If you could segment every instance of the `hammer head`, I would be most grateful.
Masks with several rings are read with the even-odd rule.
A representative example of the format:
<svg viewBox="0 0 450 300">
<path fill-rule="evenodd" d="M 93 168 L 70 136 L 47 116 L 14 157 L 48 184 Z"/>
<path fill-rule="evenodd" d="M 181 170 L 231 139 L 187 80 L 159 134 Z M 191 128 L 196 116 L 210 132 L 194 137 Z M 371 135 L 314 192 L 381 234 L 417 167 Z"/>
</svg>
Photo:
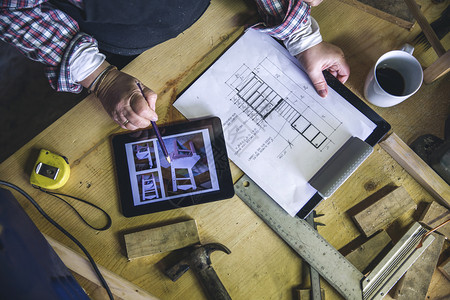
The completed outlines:
<svg viewBox="0 0 450 300">
<path fill-rule="evenodd" d="M 222 251 L 228 254 L 232 253 L 227 247 L 221 244 L 217 243 L 211 243 L 205 245 L 190 247 L 186 249 L 186 253 L 183 259 L 171 267 L 165 270 L 165 274 L 173 281 L 175 281 L 183 275 L 190 268 L 200 269 L 209 267 L 211 264 L 210 254 L 215 251 L 218 250 Z"/>
</svg>

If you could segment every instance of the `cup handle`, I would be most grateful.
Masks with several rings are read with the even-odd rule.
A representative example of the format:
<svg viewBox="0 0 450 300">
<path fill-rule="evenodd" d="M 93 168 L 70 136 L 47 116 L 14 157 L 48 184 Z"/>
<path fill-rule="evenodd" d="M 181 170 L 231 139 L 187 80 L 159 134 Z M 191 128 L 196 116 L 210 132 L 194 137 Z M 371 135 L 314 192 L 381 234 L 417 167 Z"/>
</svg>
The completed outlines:
<svg viewBox="0 0 450 300">
<path fill-rule="evenodd" d="M 406 43 L 401 49 L 401 50 L 406 52 L 410 54 L 411 56 L 414 50 L 414 47 L 411 45 Z"/>
</svg>

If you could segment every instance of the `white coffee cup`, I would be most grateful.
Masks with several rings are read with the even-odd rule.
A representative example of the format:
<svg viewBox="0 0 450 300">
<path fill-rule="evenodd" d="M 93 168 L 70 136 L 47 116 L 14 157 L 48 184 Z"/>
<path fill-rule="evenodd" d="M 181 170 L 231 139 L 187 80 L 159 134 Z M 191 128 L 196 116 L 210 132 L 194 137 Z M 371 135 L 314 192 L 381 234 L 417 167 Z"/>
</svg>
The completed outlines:
<svg viewBox="0 0 450 300">
<path fill-rule="evenodd" d="M 421 86 L 423 79 L 423 71 L 421 65 L 412 54 L 414 49 L 411 45 L 405 44 L 401 50 L 396 50 L 390 51 L 382 55 L 378 60 L 367 76 L 364 88 L 364 97 L 371 103 L 380 107 L 390 107 L 398 104 L 405 100 L 415 93 Z"/>
</svg>

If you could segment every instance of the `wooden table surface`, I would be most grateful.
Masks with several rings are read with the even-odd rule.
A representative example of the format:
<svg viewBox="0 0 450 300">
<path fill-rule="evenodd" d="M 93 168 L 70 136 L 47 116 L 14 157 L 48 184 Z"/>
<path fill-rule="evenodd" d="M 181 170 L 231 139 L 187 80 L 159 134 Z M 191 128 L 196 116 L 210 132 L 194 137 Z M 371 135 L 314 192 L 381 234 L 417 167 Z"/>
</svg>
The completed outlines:
<svg viewBox="0 0 450 300">
<path fill-rule="evenodd" d="M 126 258 L 123 234 L 191 219 L 197 220 L 201 243 L 220 242 L 233 252 L 229 255 L 217 252 L 212 255 L 213 266 L 233 299 L 294 299 L 294 289 L 302 284 L 302 260 L 237 197 L 217 202 L 130 218 L 125 218 L 120 211 L 110 140 L 111 135 L 122 130 L 107 116 L 96 97 L 89 96 L 0 165 L 0 179 L 14 183 L 24 189 L 37 200 L 42 207 L 72 234 L 82 242 L 98 263 L 161 299 L 206 299 L 194 275 L 189 272 L 174 283 L 161 272 L 158 264 L 167 254 L 157 254 L 131 261 Z M 197 23 L 180 36 L 145 52 L 123 69 L 156 91 L 159 96 L 156 110 L 159 116 L 158 125 L 164 125 L 185 119 L 172 105 L 178 94 L 215 60 L 243 31 L 245 27 L 257 20 L 252 2 L 233 0 L 213 1 L 207 11 Z M 420 30 L 417 26 L 409 31 L 336 0 L 326 0 L 320 6 L 312 9 L 312 14 L 319 22 L 324 39 L 341 47 L 344 51 L 352 71 L 347 87 L 362 98 L 364 79 L 371 66 L 381 54 L 411 41 Z M 318 231 L 338 250 L 361 235 L 347 213 L 349 209 L 387 185 L 403 186 L 417 204 L 430 202 L 434 199 L 380 147 L 376 146 L 374 152 L 334 195 L 319 205 L 317 211 L 326 215 L 319 220 L 327 225 Z M 408 143 L 420 135 L 428 133 L 443 137 L 445 120 L 450 112 L 450 89 L 448 76 L 428 85 L 422 86 L 418 93 L 399 105 L 389 108 L 371 107 L 390 123 L 393 131 Z M 102 207 L 112 216 L 112 228 L 104 232 L 97 232 L 85 226 L 67 207 L 32 188 L 28 182 L 32 166 L 41 148 L 65 155 L 71 163 L 71 177 L 61 192 L 89 200 Z M 41 231 L 78 252 L 78 248 L 44 219 L 22 196 L 14 195 Z M 429 293 L 432 298 L 450 295 L 449 283 L 439 272 L 435 272 Z M 418 1 L 430 22 L 436 19 L 447 4 L 434 5 L 429 1 Z M 412 222 L 416 213 L 411 212 L 395 222 L 388 232 L 404 232 Z M 430 65 L 437 57 L 432 50 L 418 51 L 414 54 L 424 66 Z M 340 295 L 324 282 L 327 299 L 340 299 Z M 96 219 L 97 213 L 75 204 L 89 218 Z M 243 173 L 231 163 L 234 181 Z M 88 291 L 93 289 L 82 280 Z M 448 36 L 443 45 L 448 49 Z"/>
</svg>

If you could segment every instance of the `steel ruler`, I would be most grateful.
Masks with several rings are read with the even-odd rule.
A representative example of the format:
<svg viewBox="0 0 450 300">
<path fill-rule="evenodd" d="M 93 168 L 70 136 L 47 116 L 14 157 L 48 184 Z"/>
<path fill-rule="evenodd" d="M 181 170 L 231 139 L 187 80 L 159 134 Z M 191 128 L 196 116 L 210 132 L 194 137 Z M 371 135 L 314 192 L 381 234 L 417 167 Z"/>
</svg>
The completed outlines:
<svg viewBox="0 0 450 300">
<path fill-rule="evenodd" d="M 362 273 L 332 246 L 310 225 L 304 220 L 297 217 L 292 217 L 261 189 L 246 175 L 243 175 L 234 185 L 235 191 L 238 197 L 242 200 L 262 219 L 295 251 L 343 296 L 347 299 L 362 299 L 361 282 L 364 277 Z"/>
<path fill-rule="evenodd" d="M 433 235 L 425 236 L 426 231 L 418 222 L 414 223 L 408 231 L 373 270 L 370 274 L 366 277 L 338 251 L 323 238 L 307 221 L 300 218 L 291 216 L 245 174 L 235 183 L 234 188 L 237 195 L 244 202 L 295 251 L 331 285 L 345 298 L 355 300 L 382 299 L 391 288 L 434 240 Z M 423 247 L 416 247 L 424 236 Z"/>
</svg>

